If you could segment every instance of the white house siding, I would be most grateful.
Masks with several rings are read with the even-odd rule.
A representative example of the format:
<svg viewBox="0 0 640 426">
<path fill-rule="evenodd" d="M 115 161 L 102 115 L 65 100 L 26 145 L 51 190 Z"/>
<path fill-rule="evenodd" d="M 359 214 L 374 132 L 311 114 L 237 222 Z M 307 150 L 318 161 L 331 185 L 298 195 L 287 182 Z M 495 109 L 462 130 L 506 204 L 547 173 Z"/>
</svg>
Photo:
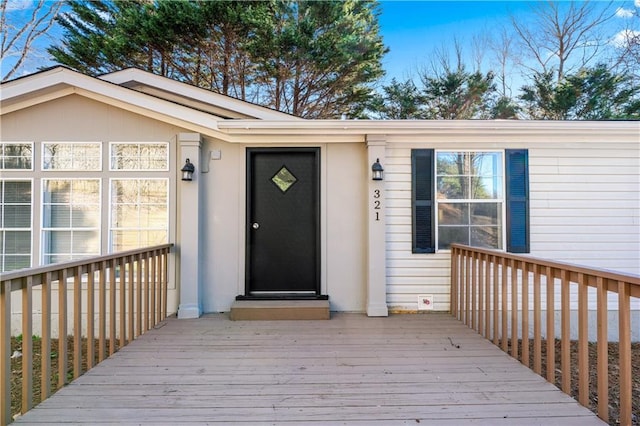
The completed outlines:
<svg viewBox="0 0 640 426">
<path fill-rule="evenodd" d="M 441 141 L 403 142 L 391 140 L 387 147 L 385 170 L 387 237 L 387 301 L 391 311 L 416 311 L 418 295 L 434 295 L 434 310 L 449 310 L 449 280 L 450 256 L 448 251 L 432 254 L 412 254 L 411 201 L 411 148 L 454 149 L 489 149 L 528 148 L 529 154 L 531 256 L 636 274 L 640 273 L 640 145 L 637 141 L 620 142 L 613 140 L 598 142 L 574 142 L 558 137 L 558 140 L 523 141 L 516 138 L 492 143 L 470 141 L 464 142 Z M 611 298 L 609 302 L 610 309 L 617 309 L 617 299 Z M 636 299 L 631 309 L 640 310 L 640 303 Z M 596 298 L 591 298 L 592 308 Z"/>
<path fill-rule="evenodd" d="M 530 183 L 531 255 L 595 267 L 640 274 L 640 170 L 639 143 L 621 143 L 613 141 L 606 141 L 600 144 L 580 144 L 572 147 L 558 146 L 533 147 L 529 149 Z"/>
</svg>

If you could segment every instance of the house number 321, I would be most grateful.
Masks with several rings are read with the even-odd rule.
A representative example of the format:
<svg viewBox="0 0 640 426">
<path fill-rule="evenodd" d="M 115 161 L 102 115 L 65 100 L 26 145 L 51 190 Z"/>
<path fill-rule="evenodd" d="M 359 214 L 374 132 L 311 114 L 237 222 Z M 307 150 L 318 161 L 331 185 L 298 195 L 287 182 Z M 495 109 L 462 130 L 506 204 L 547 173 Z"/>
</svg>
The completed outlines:
<svg viewBox="0 0 640 426">
<path fill-rule="evenodd" d="M 380 220 L 380 216 L 381 202 L 379 199 L 381 195 L 381 193 L 379 189 L 375 189 L 373 193 L 374 202 L 373 203 L 373 207 L 375 215 L 375 221 L 379 221 Z"/>
</svg>

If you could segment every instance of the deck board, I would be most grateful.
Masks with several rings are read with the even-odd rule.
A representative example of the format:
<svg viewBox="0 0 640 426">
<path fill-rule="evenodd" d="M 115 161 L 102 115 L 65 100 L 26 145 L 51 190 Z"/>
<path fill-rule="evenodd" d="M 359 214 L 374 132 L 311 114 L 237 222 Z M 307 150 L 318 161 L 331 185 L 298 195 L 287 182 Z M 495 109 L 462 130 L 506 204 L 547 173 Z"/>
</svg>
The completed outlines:
<svg viewBox="0 0 640 426">
<path fill-rule="evenodd" d="M 533 424 L 592 425 L 603 424 L 594 414 L 474 332 L 446 314 L 396 315 L 385 318 L 370 318 L 356 314 L 332 314 L 331 321 L 230 321 L 223 313 L 194 320 L 169 319 L 96 367 L 17 420 L 17 424 L 284 424 L 349 424 L 353 425 L 440 424 Z"/>
</svg>

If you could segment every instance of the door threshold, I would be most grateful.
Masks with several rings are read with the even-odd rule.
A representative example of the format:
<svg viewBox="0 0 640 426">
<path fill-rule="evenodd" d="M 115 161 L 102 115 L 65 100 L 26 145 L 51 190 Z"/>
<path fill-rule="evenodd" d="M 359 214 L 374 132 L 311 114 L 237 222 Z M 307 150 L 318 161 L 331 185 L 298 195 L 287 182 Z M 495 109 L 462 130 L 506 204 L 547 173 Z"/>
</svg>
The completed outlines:
<svg viewBox="0 0 640 426">
<path fill-rule="evenodd" d="M 253 300 L 257 301 L 264 300 L 328 300 L 330 296 L 326 295 L 306 294 L 282 293 L 270 293 L 272 294 L 248 295 L 240 295 L 236 296 L 236 300 Z"/>
</svg>

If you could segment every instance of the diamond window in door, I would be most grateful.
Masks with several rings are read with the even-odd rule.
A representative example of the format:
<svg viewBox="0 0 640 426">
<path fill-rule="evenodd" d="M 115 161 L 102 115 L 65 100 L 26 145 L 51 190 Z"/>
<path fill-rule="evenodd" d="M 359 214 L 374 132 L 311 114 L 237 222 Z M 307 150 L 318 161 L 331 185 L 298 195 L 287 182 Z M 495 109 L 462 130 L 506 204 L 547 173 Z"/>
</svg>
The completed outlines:
<svg viewBox="0 0 640 426">
<path fill-rule="evenodd" d="M 283 166 L 271 179 L 274 184 L 284 193 L 285 193 L 297 182 L 297 178 L 285 167 L 287 166 Z"/>
</svg>

